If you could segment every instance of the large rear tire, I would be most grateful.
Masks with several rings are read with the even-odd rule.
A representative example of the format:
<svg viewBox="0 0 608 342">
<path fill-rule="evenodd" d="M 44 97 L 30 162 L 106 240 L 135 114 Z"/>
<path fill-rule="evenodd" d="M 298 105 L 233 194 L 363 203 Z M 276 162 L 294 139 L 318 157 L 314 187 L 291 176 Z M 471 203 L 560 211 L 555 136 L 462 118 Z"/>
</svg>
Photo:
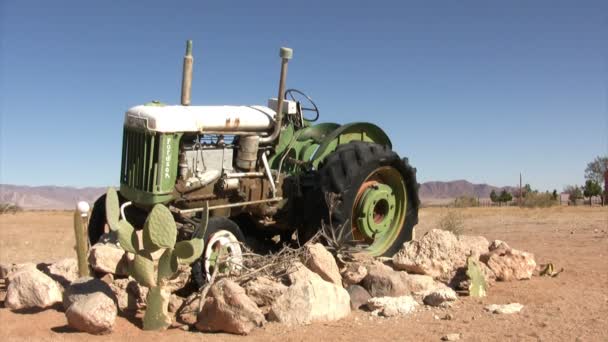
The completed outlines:
<svg viewBox="0 0 608 342">
<path fill-rule="evenodd" d="M 356 141 L 340 146 L 324 160 L 319 169 L 319 202 L 326 204 L 321 206 L 321 217 L 325 224 L 335 230 L 341 229 L 341 236 L 349 237 L 350 241 L 365 245 L 368 252 L 375 256 L 391 256 L 400 249 L 403 243 L 412 239 L 414 226 L 418 223 L 418 211 L 420 203 L 418 195 L 418 184 L 416 180 L 416 170 L 410 166 L 407 159 L 401 159 L 396 153 L 386 146 L 372 143 Z M 309 227 L 304 235 L 304 241 L 314 234 L 314 230 Z M 333 203 L 327 203 L 328 198 L 333 198 Z"/>
<path fill-rule="evenodd" d="M 205 244 L 202 256 L 191 265 L 191 278 L 194 285 L 199 288 L 207 284 L 214 270 L 216 258 L 220 249 L 223 249 L 223 253 L 228 253 L 223 256 L 233 259 L 234 263 L 227 267 L 237 268 L 242 258 L 241 243 L 245 243 L 245 237 L 238 225 L 233 221 L 225 217 L 210 217 L 204 237 Z M 220 268 L 219 272 L 223 271 Z"/>
</svg>

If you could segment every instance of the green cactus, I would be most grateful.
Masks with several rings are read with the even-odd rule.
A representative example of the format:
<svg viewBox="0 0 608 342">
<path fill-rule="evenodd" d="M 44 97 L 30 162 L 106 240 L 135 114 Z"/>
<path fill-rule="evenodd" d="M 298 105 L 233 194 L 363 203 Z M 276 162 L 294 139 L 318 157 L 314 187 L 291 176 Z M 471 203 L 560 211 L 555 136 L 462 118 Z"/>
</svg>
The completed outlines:
<svg viewBox="0 0 608 342">
<path fill-rule="evenodd" d="M 107 220 L 112 230 L 117 232 L 120 248 L 135 255 L 129 265 L 129 273 L 136 281 L 150 290 L 146 299 L 147 306 L 143 321 L 143 330 L 162 330 L 168 328 L 171 323 L 171 317 L 168 313 L 168 303 L 170 294 L 166 289 L 167 282 L 177 273 L 179 264 L 189 265 L 201 256 L 204 245 L 203 237 L 207 226 L 208 218 L 208 204 L 204 208 L 202 224 L 197 227 L 190 240 L 176 242 L 177 236 L 177 227 L 172 214 L 168 208 L 162 205 L 158 204 L 153 207 L 144 224 L 141 244 L 133 226 L 125 220 L 120 218 L 120 211 L 117 192 L 113 189 L 109 188 L 106 197 L 106 210 Z M 153 256 L 161 253 L 160 257 L 157 261 Z"/>
<path fill-rule="evenodd" d="M 108 188 L 106 195 L 105 203 L 106 215 L 106 220 L 109 226 L 112 231 L 117 231 L 119 228 L 118 224 L 120 216 L 120 206 L 117 191 L 113 188 Z"/>
<path fill-rule="evenodd" d="M 478 261 L 472 257 L 467 257 L 467 269 L 466 274 L 470 280 L 469 291 L 470 296 L 479 298 L 481 297 L 485 297 L 487 293 L 487 284 L 480 265 Z"/>
</svg>

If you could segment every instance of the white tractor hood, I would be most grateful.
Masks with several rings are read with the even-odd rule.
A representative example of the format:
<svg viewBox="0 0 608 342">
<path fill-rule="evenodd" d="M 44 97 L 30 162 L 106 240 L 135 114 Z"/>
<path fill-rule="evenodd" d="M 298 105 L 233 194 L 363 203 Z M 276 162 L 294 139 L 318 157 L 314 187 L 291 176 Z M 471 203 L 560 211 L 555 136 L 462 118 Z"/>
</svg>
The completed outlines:
<svg viewBox="0 0 608 342">
<path fill-rule="evenodd" d="M 125 115 L 125 126 L 145 128 L 149 130 L 166 133 L 179 132 L 239 132 L 262 132 L 272 130 L 276 112 L 266 106 L 201 106 L 161 105 L 153 104 L 151 105 L 141 105 L 130 108 Z"/>
</svg>

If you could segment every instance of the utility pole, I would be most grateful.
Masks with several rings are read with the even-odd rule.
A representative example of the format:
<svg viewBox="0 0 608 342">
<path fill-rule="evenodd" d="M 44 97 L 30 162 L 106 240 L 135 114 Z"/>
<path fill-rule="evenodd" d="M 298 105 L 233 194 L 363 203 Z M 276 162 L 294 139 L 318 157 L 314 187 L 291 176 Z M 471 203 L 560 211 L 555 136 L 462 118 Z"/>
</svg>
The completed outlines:
<svg viewBox="0 0 608 342">
<path fill-rule="evenodd" d="M 521 208 L 523 201 L 522 182 L 522 175 L 520 171 L 519 180 L 519 205 Z"/>
</svg>

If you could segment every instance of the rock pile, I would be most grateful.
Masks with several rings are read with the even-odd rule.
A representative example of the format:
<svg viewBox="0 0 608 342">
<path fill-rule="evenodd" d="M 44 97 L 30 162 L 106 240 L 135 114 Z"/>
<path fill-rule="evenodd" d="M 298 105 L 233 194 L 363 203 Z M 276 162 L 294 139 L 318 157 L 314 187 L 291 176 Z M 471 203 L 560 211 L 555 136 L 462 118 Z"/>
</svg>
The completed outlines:
<svg viewBox="0 0 608 342">
<path fill-rule="evenodd" d="M 173 316 L 173 327 L 181 327 L 186 330 L 193 327 L 201 331 L 246 334 L 270 321 L 291 325 L 308 324 L 314 322 L 339 320 L 349 315 L 352 310 L 368 310 L 373 315 L 387 317 L 410 314 L 422 306 L 448 308 L 458 301 L 458 293 L 466 292 L 471 286 L 468 268 L 476 270 L 473 277 L 488 282 L 530 279 L 536 267 L 533 254 L 517 250 L 498 240 L 490 242 L 481 236 L 456 236 L 450 232 L 433 229 L 418 240 L 407 242 L 391 259 L 357 258 L 337 263 L 332 254 L 320 244 L 305 245 L 300 262 L 291 264 L 288 274 L 273 276 L 257 274 L 244 280 L 238 278 L 222 277 L 211 285 L 205 299 L 190 289 L 190 267 L 183 267 L 166 287 L 171 293 L 169 311 Z M 69 327 L 93 334 L 107 334 L 113 330 L 117 314 L 145 310 L 148 290 L 127 275 L 127 262 L 125 253 L 110 241 L 103 241 L 92 247 L 88 260 L 98 278 L 78 278 L 76 259 L 67 259 L 48 265 L 21 264 L 17 265 L 0 265 L 0 275 L 8 284 L 5 305 L 12 310 L 43 309 L 62 302 Z M 505 306 L 488 306 L 486 310 L 496 313 L 508 313 L 521 311 L 521 305 L 515 303 Z"/>
</svg>

